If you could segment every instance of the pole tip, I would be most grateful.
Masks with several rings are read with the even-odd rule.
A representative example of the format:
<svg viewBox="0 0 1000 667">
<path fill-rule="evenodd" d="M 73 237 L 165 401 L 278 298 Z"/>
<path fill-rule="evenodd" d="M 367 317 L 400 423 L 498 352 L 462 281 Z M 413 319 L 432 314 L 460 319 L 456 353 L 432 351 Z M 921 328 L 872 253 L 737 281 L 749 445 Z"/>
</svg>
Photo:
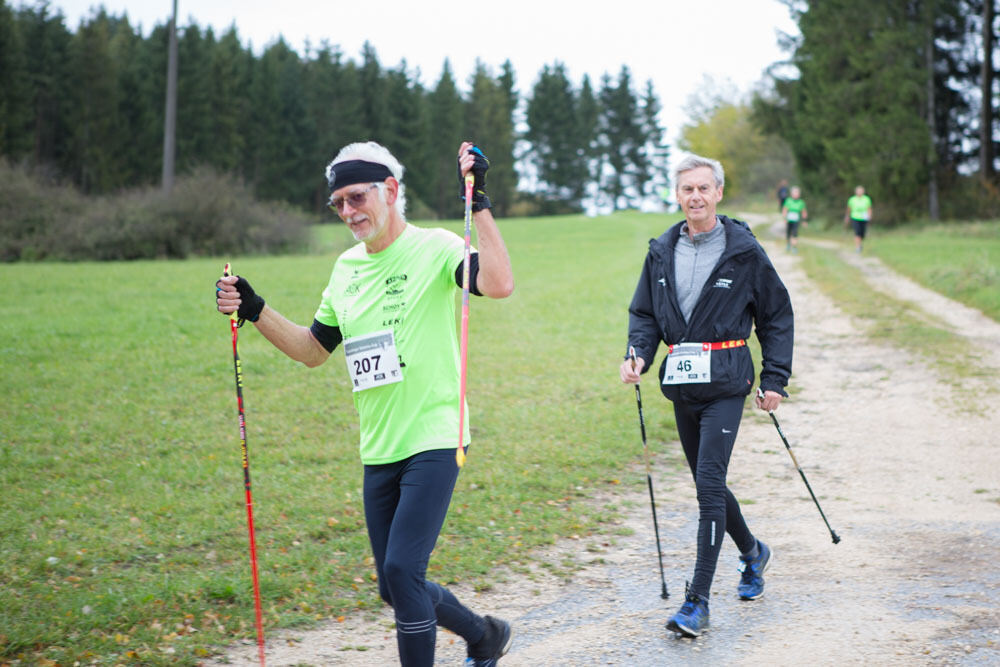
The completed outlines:
<svg viewBox="0 0 1000 667">
<path fill-rule="evenodd" d="M 834 532 L 832 532 L 832 540 L 834 544 L 838 544 L 840 542 L 841 538 Z"/>
</svg>

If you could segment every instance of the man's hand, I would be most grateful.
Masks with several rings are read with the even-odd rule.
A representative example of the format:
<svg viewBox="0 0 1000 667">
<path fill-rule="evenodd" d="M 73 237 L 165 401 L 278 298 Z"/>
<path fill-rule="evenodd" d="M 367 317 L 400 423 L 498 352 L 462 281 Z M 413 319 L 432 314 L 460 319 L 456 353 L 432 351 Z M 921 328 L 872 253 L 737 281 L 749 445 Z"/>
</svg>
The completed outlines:
<svg viewBox="0 0 1000 667">
<path fill-rule="evenodd" d="M 492 205 L 485 191 L 486 173 L 490 165 L 489 160 L 479 148 L 470 142 L 463 142 L 459 150 L 458 161 L 458 172 L 460 188 L 460 197 L 464 202 L 465 184 L 465 175 L 471 171 L 475 177 L 473 189 L 472 211 L 476 212 L 491 208 Z"/>
<path fill-rule="evenodd" d="M 784 397 L 779 393 L 772 391 L 763 391 L 758 387 L 755 403 L 757 407 L 768 412 L 771 412 L 777 409 Z"/>
<path fill-rule="evenodd" d="M 235 311 L 240 319 L 256 322 L 265 304 L 264 298 L 257 295 L 247 280 L 239 276 L 222 276 L 216 283 L 217 308 L 222 314 L 230 315 Z"/>
<path fill-rule="evenodd" d="M 625 359 L 620 366 L 620 377 L 623 383 L 630 384 L 636 384 L 640 382 L 640 375 L 645 363 L 641 357 L 634 357 L 634 350 L 630 350 L 631 356 Z"/>
</svg>

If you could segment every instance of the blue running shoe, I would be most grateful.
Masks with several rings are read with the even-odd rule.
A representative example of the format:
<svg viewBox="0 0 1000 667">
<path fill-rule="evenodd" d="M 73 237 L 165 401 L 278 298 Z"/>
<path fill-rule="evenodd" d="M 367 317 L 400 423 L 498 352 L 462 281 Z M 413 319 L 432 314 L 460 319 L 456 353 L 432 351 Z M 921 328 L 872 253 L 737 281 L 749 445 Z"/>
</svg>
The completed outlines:
<svg viewBox="0 0 1000 667">
<path fill-rule="evenodd" d="M 709 628 L 709 612 L 708 601 L 695 594 L 689 592 L 686 585 L 685 600 L 680 609 L 666 624 L 666 628 L 682 636 L 691 638 L 696 637 Z"/>
<path fill-rule="evenodd" d="M 740 600 L 754 600 L 760 598 L 764 591 L 764 573 L 770 565 L 772 558 L 772 551 L 763 541 L 757 540 L 759 555 L 751 560 L 740 555 L 742 576 L 738 588 Z"/>
<path fill-rule="evenodd" d="M 496 667 L 499 659 L 509 651 L 513 640 L 513 634 L 510 624 L 505 621 L 488 615 L 484 617 L 486 624 L 486 629 L 482 638 L 476 644 L 468 646 L 467 653 L 468 657 L 465 662 L 466 667 Z"/>
</svg>

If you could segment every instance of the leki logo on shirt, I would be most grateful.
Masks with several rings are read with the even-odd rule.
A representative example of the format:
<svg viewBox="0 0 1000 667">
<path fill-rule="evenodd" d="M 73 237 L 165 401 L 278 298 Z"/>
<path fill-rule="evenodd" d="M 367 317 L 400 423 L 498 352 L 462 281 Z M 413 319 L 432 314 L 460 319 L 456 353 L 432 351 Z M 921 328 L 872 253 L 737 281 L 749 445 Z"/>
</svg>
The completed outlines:
<svg viewBox="0 0 1000 667">
<path fill-rule="evenodd" d="M 720 288 L 731 289 L 732 279 L 719 278 L 714 285 L 715 288 Z"/>
</svg>

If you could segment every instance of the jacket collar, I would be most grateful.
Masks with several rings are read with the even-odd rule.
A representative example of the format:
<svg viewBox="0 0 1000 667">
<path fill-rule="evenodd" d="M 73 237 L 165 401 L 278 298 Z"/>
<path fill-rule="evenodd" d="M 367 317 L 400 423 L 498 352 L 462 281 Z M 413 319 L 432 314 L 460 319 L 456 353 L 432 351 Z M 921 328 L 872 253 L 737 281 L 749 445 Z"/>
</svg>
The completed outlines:
<svg viewBox="0 0 1000 667">
<path fill-rule="evenodd" d="M 746 251 L 754 246 L 755 238 L 748 225 L 744 222 L 736 219 L 732 219 L 720 214 L 718 218 L 726 232 L 726 248 L 723 254 L 723 258 Z M 681 220 L 665 231 L 660 237 L 650 240 L 650 252 L 661 259 L 667 258 L 671 263 L 673 250 L 680 236 L 681 230 L 686 221 Z"/>
</svg>

